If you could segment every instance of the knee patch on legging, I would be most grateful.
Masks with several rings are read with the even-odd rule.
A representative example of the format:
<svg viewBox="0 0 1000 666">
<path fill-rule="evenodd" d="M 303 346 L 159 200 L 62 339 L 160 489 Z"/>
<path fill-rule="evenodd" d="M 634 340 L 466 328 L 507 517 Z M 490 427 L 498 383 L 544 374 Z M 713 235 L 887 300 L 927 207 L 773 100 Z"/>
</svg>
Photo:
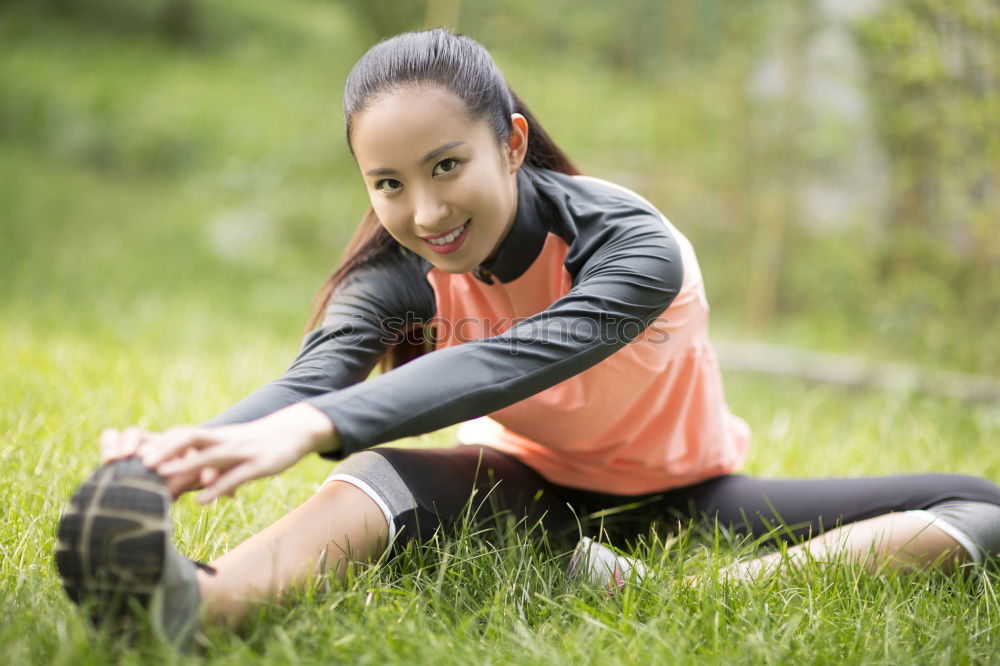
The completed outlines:
<svg viewBox="0 0 1000 666">
<path fill-rule="evenodd" d="M 392 545 L 397 533 L 397 518 L 416 507 L 416 501 L 414 495 L 392 465 L 381 455 L 373 451 L 361 451 L 350 456 L 337 466 L 322 484 L 334 481 L 343 481 L 355 486 L 371 498 L 380 508 L 387 522 L 389 542 Z"/>
<path fill-rule="evenodd" d="M 932 505 L 925 510 L 908 511 L 907 513 L 924 516 L 932 524 L 940 528 L 954 538 L 967 551 L 974 562 L 979 564 L 988 559 L 1000 556 L 1000 506 L 992 503 L 960 500 L 949 500 Z"/>
</svg>

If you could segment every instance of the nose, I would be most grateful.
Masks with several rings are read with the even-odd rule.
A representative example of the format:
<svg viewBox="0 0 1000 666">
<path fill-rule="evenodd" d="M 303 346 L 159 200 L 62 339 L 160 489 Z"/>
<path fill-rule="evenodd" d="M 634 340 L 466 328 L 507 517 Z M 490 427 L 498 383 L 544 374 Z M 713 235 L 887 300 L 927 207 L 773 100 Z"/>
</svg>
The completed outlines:
<svg viewBox="0 0 1000 666">
<path fill-rule="evenodd" d="M 442 232 L 442 220 L 448 219 L 449 211 L 447 204 L 430 188 L 422 188 L 415 197 L 414 208 L 414 224 L 417 235 L 428 235 Z"/>
</svg>

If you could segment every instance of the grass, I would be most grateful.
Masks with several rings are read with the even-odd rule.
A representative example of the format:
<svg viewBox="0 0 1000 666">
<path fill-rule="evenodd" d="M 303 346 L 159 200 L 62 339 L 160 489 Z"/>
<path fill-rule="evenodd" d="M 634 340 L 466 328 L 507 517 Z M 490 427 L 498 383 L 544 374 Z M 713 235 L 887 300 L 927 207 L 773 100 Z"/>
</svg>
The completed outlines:
<svg viewBox="0 0 1000 666">
<path fill-rule="evenodd" d="M 725 586 L 713 582 L 718 567 L 753 552 L 752 544 L 728 541 L 722 535 L 684 530 L 675 541 L 645 533 L 625 547 L 651 566 L 657 580 L 612 599 L 565 581 L 566 550 L 522 526 L 489 536 L 466 532 L 406 551 L 396 559 L 356 571 L 344 585 L 319 584 L 284 603 L 263 608 L 243 634 L 214 630 L 205 660 L 211 663 L 269 662 L 406 663 L 534 663 L 775 662 L 793 659 L 817 663 L 995 663 L 1000 613 L 995 591 L 1000 581 L 995 573 L 981 573 L 966 581 L 935 573 L 904 578 L 863 575 L 845 564 L 809 568 L 798 578 Z M 0 529 L 0 649 L 5 663 L 126 663 L 173 658 L 151 639 L 129 647 L 114 631 L 93 632 L 62 592 L 51 559 L 57 515 L 75 486 L 97 462 L 96 435 L 104 426 L 139 422 L 155 427 L 205 418 L 271 376 L 294 350 L 294 342 L 228 322 L 215 322 L 215 337 L 242 336 L 243 346 L 227 349 L 200 336 L 209 313 L 167 311 L 148 315 L 144 326 L 127 338 L 75 337 L 64 331 L 5 326 L 0 341 L 12 362 L 0 367 L 0 419 L 4 517 Z M 996 410 L 913 396 L 845 393 L 829 388 L 732 375 L 726 378 L 731 408 L 749 420 L 755 432 L 754 451 L 745 471 L 764 476 L 827 476 L 952 470 L 1000 479 L 1000 463 L 994 453 L 1000 418 Z M 307 498 L 332 465 L 311 457 L 280 477 L 250 484 L 234 498 L 202 509 L 186 498 L 175 509 L 176 541 L 185 553 L 205 561 L 227 550 Z M 691 591 L 673 586 L 680 575 L 701 574 L 704 583 Z M 445 445 L 451 433 L 447 430 L 408 443 L 418 445 Z M 164 348 L 161 331 L 171 325 L 174 344 Z M 124 313 L 108 327 L 125 326 L 131 319 Z M 247 354 L 260 362 L 250 368 Z"/>
<path fill-rule="evenodd" d="M 133 26 L 44 12 L 44 3 L 3 7 L 0 35 L 0 350 L 0 664 L 170 663 L 175 657 L 150 639 L 130 645 L 111 629 L 93 633 L 61 590 L 52 562 L 56 520 L 74 488 L 97 463 L 97 436 L 104 427 L 136 424 L 157 429 L 207 419 L 282 371 L 295 353 L 308 302 L 364 208 L 363 194 L 342 144 L 336 98 L 346 67 L 369 41 L 333 3 L 215 2 L 201 4 L 213 33 L 193 51 L 150 40 L 137 9 Z M 753 547 L 718 535 L 683 531 L 675 540 L 645 534 L 625 546 L 653 569 L 656 581 L 611 598 L 565 581 L 566 547 L 516 527 L 492 536 L 464 533 L 410 550 L 391 561 L 359 570 L 343 585 L 321 584 L 262 610 L 243 634 L 212 630 L 209 663 L 617 663 L 702 662 L 999 663 L 1000 611 L 997 574 L 980 574 L 966 581 L 935 573 L 907 578 L 863 576 L 846 565 L 808 568 L 800 578 L 726 587 L 712 582 L 719 566 L 752 554 Z M 811 477 L 953 471 L 1000 479 L 1000 410 L 910 395 L 842 392 L 826 387 L 730 374 L 725 380 L 731 409 L 748 420 L 756 436 L 745 472 L 765 476 Z M 544 81 L 531 63 L 518 61 L 516 43 L 497 49 L 498 59 L 542 117 L 579 118 L 577 99 L 593 99 L 595 117 L 630 112 L 629 123 L 568 124 L 556 136 L 595 174 L 616 180 L 616 169 L 651 187 L 702 253 L 716 322 L 723 321 L 735 297 L 716 285 L 741 284 L 745 277 L 727 254 L 724 229 L 710 222 L 723 216 L 707 162 L 725 162 L 715 121 L 692 105 L 656 103 L 622 78 L 556 58 Z M 308 497 L 332 464 L 310 457 L 280 477 L 250 484 L 235 497 L 202 509 L 184 498 L 174 512 L 177 545 L 193 558 L 210 561 Z M 804 345 L 853 347 L 858 313 L 822 311 L 796 319 L 787 336 Z M 405 442 L 414 446 L 446 445 L 450 430 Z M 675 589 L 671 581 L 694 572 L 704 580 L 696 589 Z M 721 83 L 690 81 L 694 96 L 710 97 Z M 814 283 L 844 287 L 817 272 Z M 668 132 L 656 146 L 643 136 Z"/>
</svg>

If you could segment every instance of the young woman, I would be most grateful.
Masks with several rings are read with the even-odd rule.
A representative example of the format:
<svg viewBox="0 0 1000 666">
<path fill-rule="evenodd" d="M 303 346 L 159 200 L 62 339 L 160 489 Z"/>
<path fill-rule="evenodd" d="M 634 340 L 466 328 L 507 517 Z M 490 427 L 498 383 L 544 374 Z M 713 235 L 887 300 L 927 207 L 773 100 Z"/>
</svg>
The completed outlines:
<svg viewBox="0 0 1000 666">
<path fill-rule="evenodd" d="M 78 490 L 60 523 L 57 565 L 73 600 L 102 596 L 115 585 L 152 608 L 168 636 L 185 641 L 197 615 L 235 622 L 253 602 L 274 597 L 310 577 L 333 572 L 454 523 L 470 501 L 483 518 L 498 508 L 536 519 L 551 529 L 575 528 L 577 515 L 626 504 L 642 505 L 640 519 L 681 516 L 721 523 L 760 537 L 780 523 L 783 539 L 810 539 L 787 550 L 792 559 L 847 552 L 871 567 L 978 562 L 1000 550 L 1000 487 L 982 478 L 945 474 L 822 480 L 761 480 L 735 474 L 746 458 L 750 429 L 728 410 L 707 328 L 708 306 L 696 256 L 688 240 L 646 200 L 623 188 L 579 173 L 510 89 L 487 52 L 470 38 L 436 30 L 399 35 L 376 45 L 356 64 L 345 85 L 346 138 L 372 201 L 339 267 L 327 282 L 300 352 L 285 374 L 205 425 L 152 433 L 133 428 L 102 433 L 103 466 Z M 248 480 L 279 473 L 310 452 L 342 461 L 313 497 L 283 518 L 201 570 L 168 543 L 170 497 L 201 487 L 203 503 L 233 491 Z M 463 422 L 456 447 L 439 449 L 369 447 Z M 747 576 L 773 563 L 774 554 L 727 572 Z M 363 382 L 380 359 L 387 371 Z"/>
</svg>

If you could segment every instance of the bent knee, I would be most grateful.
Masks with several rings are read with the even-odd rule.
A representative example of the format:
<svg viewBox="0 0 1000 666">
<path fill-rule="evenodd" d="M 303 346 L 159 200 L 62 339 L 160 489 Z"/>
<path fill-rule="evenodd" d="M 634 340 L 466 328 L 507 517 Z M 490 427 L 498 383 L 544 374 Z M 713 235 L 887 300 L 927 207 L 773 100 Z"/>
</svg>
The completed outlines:
<svg viewBox="0 0 1000 666">
<path fill-rule="evenodd" d="M 372 450 L 365 450 L 353 454 L 335 467 L 317 492 L 323 492 L 332 482 L 341 481 L 353 486 L 366 495 L 379 507 L 388 524 L 390 541 L 395 539 L 400 516 L 416 508 L 416 501 L 412 492 L 403 479 L 385 457 Z"/>
<path fill-rule="evenodd" d="M 985 502 L 958 500 L 949 500 L 932 505 L 925 510 L 911 511 L 910 514 L 925 514 L 932 517 L 931 521 L 957 541 L 977 564 L 996 557 L 1000 554 L 1000 505 L 990 502 Z"/>
</svg>

